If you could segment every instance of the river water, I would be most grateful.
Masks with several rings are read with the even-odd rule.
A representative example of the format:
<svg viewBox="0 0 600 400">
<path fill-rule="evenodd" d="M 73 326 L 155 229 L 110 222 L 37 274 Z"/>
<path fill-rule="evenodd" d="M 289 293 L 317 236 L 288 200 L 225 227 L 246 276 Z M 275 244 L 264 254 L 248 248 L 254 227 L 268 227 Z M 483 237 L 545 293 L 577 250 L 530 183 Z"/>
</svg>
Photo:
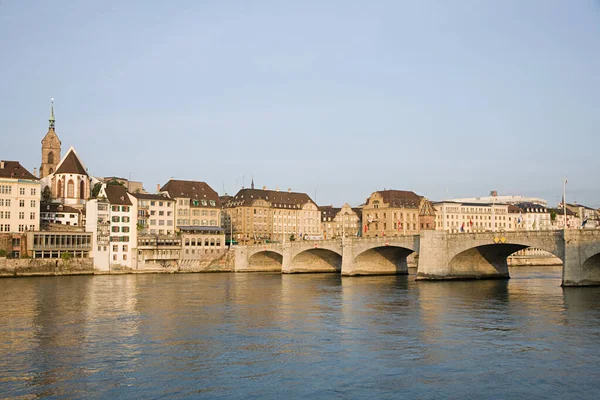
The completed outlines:
<svg viewBox="0 0 600 400">
<path fill-rule="evenodd" d="M 415 282 L 414 270 L 409 276 L 343 277 L 333 274 L 286 275 L 272 274 L 204 274 L 88 276 L 0 279 L 0 398 L 261 398 L 274 399 L 303 398 L 598 398 L 600 386 L 600 288 L 560 288 L 561 267 L 511 268 L 512 279 L 505 281 Z"/>
</svg>

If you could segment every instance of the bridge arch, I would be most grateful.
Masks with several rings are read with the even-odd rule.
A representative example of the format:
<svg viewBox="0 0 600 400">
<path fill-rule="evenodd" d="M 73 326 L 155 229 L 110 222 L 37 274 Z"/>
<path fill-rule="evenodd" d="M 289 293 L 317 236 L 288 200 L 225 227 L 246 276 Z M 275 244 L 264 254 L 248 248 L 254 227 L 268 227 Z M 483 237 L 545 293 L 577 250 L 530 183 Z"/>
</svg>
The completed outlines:
<svg viewBox="0 0 600 400">
<path fill-rule="evenodd" d="M 464 241 L 449 254 L 448 265 L 450 274 L 456 278 L 509 278 L 508 257 L 520 250 L 528 248 L 536 248 L 547 252 L 564 261 L 564 250 L 562 237 L 552 234 L 543 236 L 534 236 L 522 235 L 513 237 L 495 236 L 493 240 L 488 240 Z"/>
<path fill-rule="evenodd" d="M 262 250 L 254 253 L 248 257 L 248 266 L 250 270 L 263 271 L 273 271 L 282 272 L 283 255 L 277 251 L 267 250 Z"/>
<path fill-rule="evenodd" d="M 414 250 L 405 247 L 393 245 L 381 245 L 375 247 L 369 248 L 356 255 L 352 261 L 353 265 L 353 275 L 376 275 L 399 274 L 405 275 L 408 274 L 408 263 L 407 259 L 410 254 L 414 253 Z"/>
<path fill-rule="evenodd" d="M 310 273 L 322 273 L 341 272 L 342 266 L 342 255 L 338 252 L 330 249 L 322 248 L 311 248 L 299 252 L 292 258 L 290 272 L 295 273 L 301 272 Z"/>
</svg>

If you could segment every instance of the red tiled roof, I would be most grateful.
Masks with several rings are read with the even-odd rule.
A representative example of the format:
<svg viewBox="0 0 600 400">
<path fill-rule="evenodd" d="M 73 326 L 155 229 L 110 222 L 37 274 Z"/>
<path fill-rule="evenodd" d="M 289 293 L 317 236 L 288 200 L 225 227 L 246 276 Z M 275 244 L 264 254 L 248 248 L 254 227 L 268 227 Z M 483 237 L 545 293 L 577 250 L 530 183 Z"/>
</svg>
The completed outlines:
<svg viewBox="0 0 600 400">
<path fill-rule="evenodd" d="M 167 192 L 170 198 L 174 199 L 177 198 L 189 198 L 193 206 L 193 201 L 207 200 L 207 205 L 201 205 L 204 207 L 211 207 L 220 208 L 221 204 L 220 199 L 217 192 L 212 189 L 207 183 L 198 181 L 193 181 L 177 180 L 171 179 L 159 190 L 162 192 Z M 210 204 L 211 200 L 214 201 L 215 206 Z"/>
<path fill-rule="evenodd" d="M 26 169 L 17 161 L 4 161 L 3 159 L 0 163 L 4 163 L 4 167 L 0 169 L 0 177 L 4 178 L 23 179 L 37 180 L 39 179 L 32 174 Z"/>
</svg>

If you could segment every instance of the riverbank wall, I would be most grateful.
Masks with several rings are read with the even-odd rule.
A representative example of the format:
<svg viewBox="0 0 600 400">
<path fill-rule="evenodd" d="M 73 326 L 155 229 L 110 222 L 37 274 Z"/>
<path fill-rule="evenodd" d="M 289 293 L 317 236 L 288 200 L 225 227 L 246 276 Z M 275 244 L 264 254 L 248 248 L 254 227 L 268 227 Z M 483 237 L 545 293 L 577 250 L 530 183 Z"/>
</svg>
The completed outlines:
<svg viewBox="0 0 600 400">
<path fill-rule="evenodd" d="M 5 277 L 59 276 L 72 275 L 91 275 L 124 274 L 171 273 L 195 273 L 228 272 L 234 272 L 234 252 L 227 251 L 226 253 L 200 259 L 190 260 L 181 260 L 178 264 L 165 267 L 158 264 L 147 263 L 134 268 L 117 267 L 107 271 L 95 270 L 92 258 L 73 258 L 68 260 L 58 259 L 42 259 L 24 258 L 18 259 L 0 258 L 0 278 Z"/>
</svg>

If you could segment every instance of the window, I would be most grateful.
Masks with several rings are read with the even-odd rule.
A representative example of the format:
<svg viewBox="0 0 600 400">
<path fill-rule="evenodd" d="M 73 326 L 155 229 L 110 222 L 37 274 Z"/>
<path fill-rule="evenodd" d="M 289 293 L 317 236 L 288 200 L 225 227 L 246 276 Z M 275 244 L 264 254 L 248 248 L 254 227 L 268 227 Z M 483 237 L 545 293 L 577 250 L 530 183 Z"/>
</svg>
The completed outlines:
<svg viewBox="0 0 600 400">
<path fill-rule="evenodd" d="M 20 188 L 19 193 L 21 195 L 25 195 L 25 188 Z"/>
<path fill-rule="evenodd" d="M 203 206 L 207 206 L 207 201 L 206 200 L 202 200 L 201 202 Z"/>
<path fill-rule="evenodd" d="M 130 228 L 127 226 L 123 226 L 121 230 L 123 233 L 127 233 L 130 232 Z"/>
<path fill-rule="evenodd" d="M 119 226 L 113 226 L 112 225 L 111 230 L 113 233 L 118 233 L 119 231 Z"/>
<path fill-rule="evenodd" d="M 32 188 L 30 191 L 31 196 L 35 196 L 36 194 L 36 189 Z"/>
<path fill-rule="evenodd" d="M 112 218 L 112 222 L 120 222 L 120 217 L 118 216 L 113 216 Z"/>
<path fill-rule="evenodd" d="M 151 201 L 150 204 L 151 206 L 155 206 L 156 202 L 155 201 Z"/>
<path fill-rule="evenodd" d="M 165 202 L 160 201 L 159 203 L 159 207 L 163 207 L 164 203 Z"/>
<path fill-rule="evenodd" d="M 36 213 L 34 212 L 30 212 L 30 219 L 33 220 L 35 219 L 36 215 Z"/>
<path fill-rule="evenodd" d="M 155 219 L 151 219 L 150 221 L 150 225 L 152 226 L 156 225 L 156 221 Z"/>
<path fill-rule="evenodd" d="M 23 212 L 19 212 L 19 219 L 25 219 L 25 213 Z"/>
<path fill-rule="evenodd" d="M 20 200 L 19 203 L 19 207 L 25 207 L 25 200 Z"/>
<path fill-rule="evenodd" d="M 0 194 L 11 194 L 12 192 L 12 187 L 9 185 L 0 185 Z"/>
<path fill-rule="evenodd" d="M 115 253 L 113 256 L 113 261 L 117 261 L 117 256 Z"/>
<path fill-rule="evenodd" d="M 113 212 L 118 212 L 119 210 L 119 206 L 112 206 L 111 208 Z"/>
<path fill-rule="evenodd" d="M 158 213 L 159 216 L 164 216 L 164 211 L 159 211 L 159 215 Z"/>
<path fill-rule="evenodd" d="M 36 202 L 35 200 L 31 200 L 30 203 L 30 207 L 35 208 L 36 206 Z"/>
<path fill-rule="evenodd" d="M 214 206 L 212 207 L 216 206 L 216 202 L 214 200 L 210 200 L 210 206 Z"/>
<path fill-rule="evenodd" d="M 125 252 L 129 251 L 128 250 L 128 245 L 123 245 L 122 247 L 122 251 Z"/>
<path fill-rule="evenodd" d="M 30 232 L 31 231 L 35 230 L 35 225 L 30 225 L 29 228 Z"/>
<path fill-rule="evenodd" d="M 18 230 L 20 231 L 18 232 L 23 232 L 25 229 L 25 225 L 19 225 Z"/>
</svg>

